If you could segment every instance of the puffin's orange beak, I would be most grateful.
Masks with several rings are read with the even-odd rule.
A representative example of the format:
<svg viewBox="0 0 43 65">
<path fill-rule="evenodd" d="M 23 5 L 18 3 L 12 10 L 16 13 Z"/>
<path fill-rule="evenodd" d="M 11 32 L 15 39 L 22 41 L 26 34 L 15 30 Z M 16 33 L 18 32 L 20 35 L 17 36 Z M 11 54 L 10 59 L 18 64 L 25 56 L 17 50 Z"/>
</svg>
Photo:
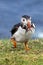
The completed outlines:
<svg viewBox="0 0 43 65">
<path fill-rule="evenodd" d="M 27 24 L 28 28 L 31 28 L 31 23 L 29 21 Z"/>
</svg>

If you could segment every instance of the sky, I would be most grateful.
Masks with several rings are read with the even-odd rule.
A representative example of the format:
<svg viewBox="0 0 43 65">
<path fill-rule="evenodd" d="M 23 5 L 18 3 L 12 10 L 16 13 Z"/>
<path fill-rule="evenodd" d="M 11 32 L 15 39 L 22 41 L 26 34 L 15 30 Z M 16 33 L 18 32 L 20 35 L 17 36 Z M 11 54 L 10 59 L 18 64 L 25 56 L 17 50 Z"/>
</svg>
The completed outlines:
<svg viewBox="0 0 43 65">
<path fill-rule="evenodd" d="M 23 14 L 24 15 L 28 15 L 32 17 L 32 22 L 35 24 L 36 28 L 35 35 L 33 36 L 43 38 L 43 0 L 0 0 L 0 38 L 10 38 L 11 35 L 9 31 L 11 30 L 12 26 L 19 22 L 20 22 L 20 20 Z"/>
</svg>

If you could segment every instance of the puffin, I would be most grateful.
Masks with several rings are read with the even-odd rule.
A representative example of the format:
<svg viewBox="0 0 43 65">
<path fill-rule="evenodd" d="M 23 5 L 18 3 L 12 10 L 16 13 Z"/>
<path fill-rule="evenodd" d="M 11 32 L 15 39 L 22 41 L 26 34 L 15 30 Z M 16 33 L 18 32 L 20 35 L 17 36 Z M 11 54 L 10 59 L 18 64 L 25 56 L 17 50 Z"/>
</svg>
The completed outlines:
<svg viewBox="0 0 43 65">
<path fill-rule="evenodd" d="M 16 48 L 17 47 L 17 43 L 22 43 L 23 45 L 23 42 L 25 46 L 25 50 L 28 51 L 30 48 L 29 49 L 28 44 L 29 38 L 30 40 L 35 31 L 35 27 L 34 23 L 31 22 L 31 16 L 25 15 L 24 14 L 21 18 L 21 22 L 14 25 L 11 30 L 11 38 L 10 39 L 13 44 L 13 47 Z"/>
</svg>

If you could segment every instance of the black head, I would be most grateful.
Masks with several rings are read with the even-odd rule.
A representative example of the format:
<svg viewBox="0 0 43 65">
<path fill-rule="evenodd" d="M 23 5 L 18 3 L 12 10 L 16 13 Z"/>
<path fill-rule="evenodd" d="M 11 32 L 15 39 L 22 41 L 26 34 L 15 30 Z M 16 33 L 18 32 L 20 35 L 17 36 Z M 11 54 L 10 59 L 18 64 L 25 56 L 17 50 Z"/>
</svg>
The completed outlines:
<svg viewBox="0 0 43 65">
<path fill-rule="evenodd" d="M 23 15 L 22 18 L 25 18 L 26 20 L 30 19 L 31 21 L 31 17 L 27 15 Z"/>
</svg>

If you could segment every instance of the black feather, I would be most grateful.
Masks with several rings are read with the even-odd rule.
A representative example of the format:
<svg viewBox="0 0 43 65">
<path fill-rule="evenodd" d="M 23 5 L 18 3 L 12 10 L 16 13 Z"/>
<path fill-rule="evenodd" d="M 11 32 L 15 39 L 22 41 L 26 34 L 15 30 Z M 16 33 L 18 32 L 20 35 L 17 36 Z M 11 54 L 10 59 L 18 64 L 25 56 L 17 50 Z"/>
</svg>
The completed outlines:
<svg viewBox="0 0 43 65">
<path fill-rule="evenodd" d="M 10 32 L 11 32 L 11 36 L 12 35 L 17 31 L 19 26 L 23 27 L 22 26 L 22 25 L 23 24 L 19 23 L 15 25 L 14 25 Z"/>
<path fill-rule="evenodd" d="M 28 19 L 26 20 L 30 19 L 30 16 L 26 15 L 24 15 L 21 17 Z"/>
</svg>

